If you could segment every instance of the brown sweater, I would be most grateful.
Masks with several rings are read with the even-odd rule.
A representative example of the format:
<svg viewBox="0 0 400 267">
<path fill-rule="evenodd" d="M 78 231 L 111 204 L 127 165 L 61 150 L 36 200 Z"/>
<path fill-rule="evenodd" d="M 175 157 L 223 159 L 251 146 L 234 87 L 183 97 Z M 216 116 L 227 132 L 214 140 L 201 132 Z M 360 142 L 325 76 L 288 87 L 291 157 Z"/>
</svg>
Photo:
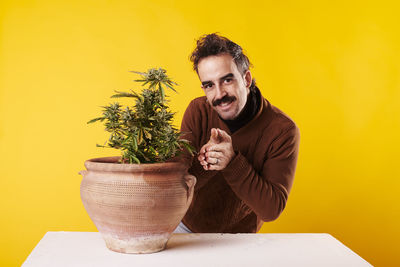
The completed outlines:
<svg viewBox="0 0 400 267">
<path fill-rule="evenodd" d="M 300 135 L 298 127 L 288 116 L 263 98 L 260 109 L 253 119 L 241 128 L 232 134 L 226 124 L 220 119 L 218 115 L 206 101 L 206 97 L 198 97 L 191 102 L 185 112 L 180 130 L 187 133 L 183 138 L 189 140 L 197 151 L 210 140 L 211 128 L 219 128 L 231 135 L 234 150 L 236 155 L 224 170 L 218 171 L 205 171 L 196 157 L 185 154 L 184 158 L 190 173 L 197 177 L 193 201 L 182 222 L 193 232 L 224 233 L 252 233 L 257 232 L 265 221 L 271 221 L 277 219 L 284 209 L 293 183 L 298 155 Z"/>
</svg>

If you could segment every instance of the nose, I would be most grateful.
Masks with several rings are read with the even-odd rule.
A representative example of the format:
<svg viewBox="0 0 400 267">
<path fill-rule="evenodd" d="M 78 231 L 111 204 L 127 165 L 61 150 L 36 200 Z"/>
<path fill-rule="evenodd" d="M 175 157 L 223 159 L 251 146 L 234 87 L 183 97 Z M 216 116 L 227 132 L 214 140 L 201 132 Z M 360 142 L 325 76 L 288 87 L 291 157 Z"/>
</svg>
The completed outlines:
<svg viewBox="0 0 400 267">
<path fill-rule="evenodd" d="M 217 84 L 215 89 L 216 91 L 215 99 L 220 99 L 226 95 L 225 89 L 222 87 L 224 86 L 218 85 Z"/>
</svg>

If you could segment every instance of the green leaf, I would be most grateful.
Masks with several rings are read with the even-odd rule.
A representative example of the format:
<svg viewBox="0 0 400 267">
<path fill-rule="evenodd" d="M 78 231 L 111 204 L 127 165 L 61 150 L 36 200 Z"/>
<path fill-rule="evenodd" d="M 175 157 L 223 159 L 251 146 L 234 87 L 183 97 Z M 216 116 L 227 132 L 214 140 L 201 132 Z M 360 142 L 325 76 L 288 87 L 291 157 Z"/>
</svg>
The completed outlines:
<svg viewBox="0 0 400 267">
<path fill-rule="evenodd" d="M 93 119 L 87 122 L 87 124 L 93 123 L 99 120 L 103 121 L 104 119 L 104 117 L 99 117 L 94 119 Z"/>
<path fill-rule="evenodd" d="M 137 153 L 141 155 L 146 161 L 150 161 L 150 160 L 142 151 L 138 150 Z"/>
<path fill-rule="evenodd" d="M 136 156 L 132 155 L 131 157 L 135 163 L 140 164 L 141 162 L 140 161 Z M 133 163 L 132 161 L 131 163 Z"/>
<path fill-rule="evenodd" d="M 136 95 L 131 93 L 121 92 L 115 90 L 116 93 L 117 91 L 117 94 L 111 96 L 111 98 L 129 97 L 136 97 L 136 98 L 138 97 L 136 93 Z"/>
<path fill-rule="evenodd" d="M 177 92 L 172 86 L 166 83 L 164 83 L 167 87 L 171 89 L 175 92 Z"/>
<path fill-rule="evenodd" d="M 163 88 L 161 84 L 162 83 L 158 83 L 159 87 L 159 90 L 163 101 L 165 98 L 165 93 Z"/>
<path fill-rule="evenodd" d="M 167 80 L 166 82 L 171 85 L 178 85 L 178 84 L 170 80 Z"/>
<path fill-rule="evenodd" d="M 189 141 L 188 140 L 180 139 L 180 143 L 191 155 L 192 157 L 195 153 L 194 154 L 195 150 L 193 146 L 189 144 Z"/>
<path fill-rule="evenodd" d="M 139 129 L 139 131 L 137 143 L 140 144 L 143 142 L 143 130 L 141 129 Z"/>
<path fill-rule="evenodd" d="M 149 87 L 151 89 L 152 89 L 156 86 L 157 82 L 158 81 L 152 81 Z"/>
<path fill-rule="evenodd" d="M 134 71 L 128 71 L 131 72 L 145 76 L 146 75 L 148 74 L 146 73 Z"/>
<path fill-rule="evenodd" d="M 136 136 L 135 136 L 131 139 L 133 139 L 133 147 L 134 151 L 137 151 L 138 147 Z"/>
</svg>

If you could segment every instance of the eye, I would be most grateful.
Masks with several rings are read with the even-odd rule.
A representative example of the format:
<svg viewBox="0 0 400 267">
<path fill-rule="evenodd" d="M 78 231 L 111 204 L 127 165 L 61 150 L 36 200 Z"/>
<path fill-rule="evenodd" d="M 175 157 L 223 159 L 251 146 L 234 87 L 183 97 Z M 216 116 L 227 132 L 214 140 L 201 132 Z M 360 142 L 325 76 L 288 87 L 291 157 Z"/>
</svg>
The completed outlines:
<svg viewBox="0 0 400 267">
<path fill-rule="evenodd" d="M 212 84 L 210 83 L 207 84 L 203 86 L 204 89 L 208 89 L 212 87 Z"/>
<path fill-rule="evenodd" d="M 223 81 L 226 83 L 230 83 L 232 80 L 232 78 L 227 78 Z"/>
</svg>

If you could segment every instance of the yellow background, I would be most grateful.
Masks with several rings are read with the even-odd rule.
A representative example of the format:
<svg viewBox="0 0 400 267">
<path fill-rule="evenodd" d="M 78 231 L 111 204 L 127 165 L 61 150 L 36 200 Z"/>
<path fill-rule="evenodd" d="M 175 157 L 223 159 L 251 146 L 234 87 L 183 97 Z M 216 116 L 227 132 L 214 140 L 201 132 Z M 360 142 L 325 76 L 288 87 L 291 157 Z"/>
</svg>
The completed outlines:
<svg viewBox="0 0 400 267">
<path fill-rule="evenodd" d="M 277 221 L 264 224 L 261 232 L 294 233 L 329 233 L 375 266 L 399 266 L 400 215 L 399 211 L 400 89 L 400 8 L 396 1 L 199 1 L 188 2 L 184 1 L 10 1 L 0 2 L 0 225 L 1 236 L 0 240 L 1 266 L 20 266 L 46 231 L 97 231 L 81 204 L 79 188 L 84 161 L 89 158 L 120 154 L 115 150 L 98 148 L 94 144 L 104 142 L 108 136 L 101 124 L 87 125 L 87 121 L 101 114 L 100 106 L 115 101 L 109 98 L 115 91 L 138 87 L 132 81 L 136 76 L 128 70 L 144 71 L 152 67 L 163 66 L 178 84 L 179 94 L 170 93 L 172 110 L 177 111 L 175 123 L 180 124 L 183 113 L 190 100 L 203 94 L 188 57 L 200 35 L 217 31 L 243 46 L 254 66 L 252 71 L 263 94 L 271 103 L 284 111 L 297 123 L 301 131 L 300 152 L 295 182 L 285 211 Z"/>
</svg>

